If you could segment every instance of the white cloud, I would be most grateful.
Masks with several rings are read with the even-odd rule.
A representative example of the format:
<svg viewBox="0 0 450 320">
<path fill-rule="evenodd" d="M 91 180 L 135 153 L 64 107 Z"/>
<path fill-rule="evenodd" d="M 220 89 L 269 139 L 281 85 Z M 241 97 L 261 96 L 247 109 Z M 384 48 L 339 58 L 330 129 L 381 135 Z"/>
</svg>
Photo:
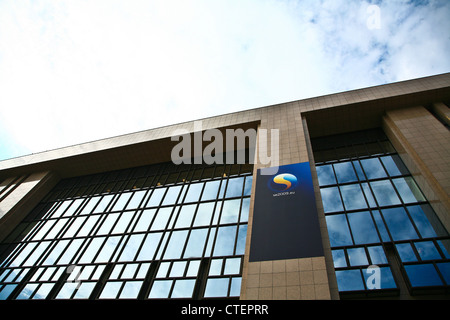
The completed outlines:
<svg viewBox="0 0 450 320">
<path fill-rule="evenodd" d="M 367 28 L 369 2 L 336 0 L 284 1 L 271 0 L 219 1 L 119 1 L 78 1 L 0 1 L 0 109 L 1 143 L 14 141 L 18 148 L 1 157 L 17 156 L 25 151 L 35 152 L 203 117 L 330 93 L 450 71 L 449 51 L 450 40 L 444 31 L 450 29 L 448 18 L 450 11 L 449 1 L 428 1 L 424 6 L 405 0 L 379 2 L 382 28 L 373 30 Z"/>
</svg>

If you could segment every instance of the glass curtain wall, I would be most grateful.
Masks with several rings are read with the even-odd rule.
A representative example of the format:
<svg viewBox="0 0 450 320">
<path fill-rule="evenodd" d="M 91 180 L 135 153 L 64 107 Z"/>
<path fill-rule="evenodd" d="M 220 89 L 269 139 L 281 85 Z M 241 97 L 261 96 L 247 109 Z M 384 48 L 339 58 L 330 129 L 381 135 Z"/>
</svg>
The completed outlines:
<svg viewBox="0 0 450 320">
<path fill-rule="evenodd" d="M 371 291 L 398 292 L 400 277 L 404 279 L 411 293 L 421 290 L 428 289 L 438 293 L 449 292 L 450 278 L 450 242 L 448 234 L 409 172 L 381 129 L 325 138 L 320 138 L 312 141 L 317 172 L 339 290 L 340 294 Z M 400 265 L 399 275 L 394 271 L 395 265 Z"/>
<path fill-rule="evenodd" d="M 182 165 L 176 166 L 170 163 L 149 166 L 63 180 L 54 189 L 2 243 L 0 249 L 0 299 L 99 299 L 234 298 L 239 297 L 252 181 L 252 165 Z"/>
</svg>

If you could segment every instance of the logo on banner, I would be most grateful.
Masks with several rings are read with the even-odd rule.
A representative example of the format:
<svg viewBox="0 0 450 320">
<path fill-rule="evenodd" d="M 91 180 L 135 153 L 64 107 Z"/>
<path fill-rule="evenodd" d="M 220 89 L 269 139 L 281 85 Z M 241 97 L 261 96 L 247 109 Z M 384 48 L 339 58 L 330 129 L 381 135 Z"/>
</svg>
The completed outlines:
<svg viewBox="0 0 450 320">
<path fill-rule="evenodd" d="M 295 191 L 294 191 L 298 184 L 298 180 L 296 176 L 292 174 L 286 173 L 282 174 L 279 174 L 270 179 L 268 185 L 269 189 L 273 191 L 275 196 L 294 194 L 295 194 Z"/>
</svg>

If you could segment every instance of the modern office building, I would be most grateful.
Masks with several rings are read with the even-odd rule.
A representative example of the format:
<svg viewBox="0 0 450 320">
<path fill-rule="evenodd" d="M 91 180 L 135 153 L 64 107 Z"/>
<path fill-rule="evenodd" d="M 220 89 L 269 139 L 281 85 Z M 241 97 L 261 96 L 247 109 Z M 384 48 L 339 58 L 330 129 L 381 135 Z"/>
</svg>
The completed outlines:
<svg viewBox="0 0 450 320">
<path fill-rule="evenodd" d="M 450 298 L 450 134 L 449 129 L 450 73 L 434 76 L 274 105 L 163 127 L 6 160 L 0 162 L 0 299 L 225 299 L 260 300 L 361 299 L 405 299 Z"/>
</svg>

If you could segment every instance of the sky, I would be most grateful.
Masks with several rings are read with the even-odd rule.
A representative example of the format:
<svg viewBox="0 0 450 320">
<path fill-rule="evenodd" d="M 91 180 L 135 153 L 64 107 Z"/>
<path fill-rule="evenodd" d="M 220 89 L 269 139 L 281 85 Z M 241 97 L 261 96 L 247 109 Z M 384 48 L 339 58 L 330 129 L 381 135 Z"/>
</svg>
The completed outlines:
<svg viewBox="0 0 450 320">
<path fill-rule="evenodd" d="M 243 110 L 383 84 L 450 72 L 450 0 L 413 1 L 409 0 L 371 1 L 365 0 L 149 0 L 0 0 L 0 160 L 187 121 Z"/>
</svg>

